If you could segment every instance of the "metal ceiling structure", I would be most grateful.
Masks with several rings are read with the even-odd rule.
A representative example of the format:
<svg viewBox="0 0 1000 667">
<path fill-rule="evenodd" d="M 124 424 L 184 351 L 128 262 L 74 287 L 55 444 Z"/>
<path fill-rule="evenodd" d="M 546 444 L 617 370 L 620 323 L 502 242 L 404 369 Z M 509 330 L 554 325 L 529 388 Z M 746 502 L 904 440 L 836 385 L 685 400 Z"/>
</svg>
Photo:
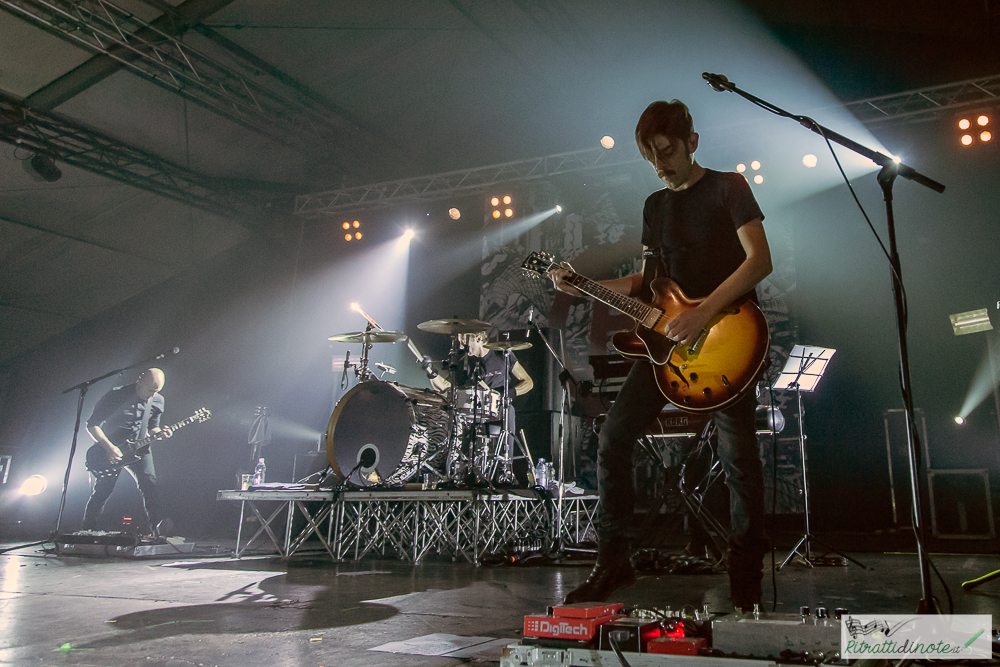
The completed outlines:
<svg viewBox="0 0 1000 667">
<path fill-rule="evenodd" d="M 122 67 L 139 76 L 250 129 L 304 151 L 315 150 L 324 143 L 337 140 L 345 131 L 358 132 L 362 124 L 273 66 L 199 22 L 229 4 L 233 0 L 190 0 L 175 8 L 165 3 L 148 1 L 164 14 L 150 22 L 106 0 L 0 0 L 0 6 L 46 31 L 99 55 L 25 99 L 24 105 L 33 109 L 50 109 Z M 192 27 L 233 56 L 226 63 L 181 40 Z"/>
<path fill-rule="evenodd" d="M 595 148 L 506 163 L 418 177 L 296 196 L 294 214 L 314 218 L 362 209 L 381 204 L 418 200 L 432 200 L 456 194 L 470 194 L 485 191 L 495 184 L 538 179 L 557 175 L 617 166 L 641 161 L 638 151 L 614 150 Z"/>
<path fill-rule="evenodd" d="M 1000 101 L 1000 74 L 978 78 L 895 94 L 864 99 L 846 104 L 846 108 L 866 125 L 875 125 L 893 120 L 922 121 L 935 119 L 948 112 L 985 105 L 997 105 Z"/>
<path fill-rule="evenodd" d="M 24 107 L 21 102 L 0 91 L 0 140 L 25 151 L 24 160 L 31 154 L 42 155 L 190 205 L 214 214 L 243 220 L 256 215 L 256 210 L 239 199 L 227 195 L 219 188 L 213 188 L 211 179 L 140 148 L 128 145 L 117 139 L 50 112 L 42 113 Z"/>
</svg>

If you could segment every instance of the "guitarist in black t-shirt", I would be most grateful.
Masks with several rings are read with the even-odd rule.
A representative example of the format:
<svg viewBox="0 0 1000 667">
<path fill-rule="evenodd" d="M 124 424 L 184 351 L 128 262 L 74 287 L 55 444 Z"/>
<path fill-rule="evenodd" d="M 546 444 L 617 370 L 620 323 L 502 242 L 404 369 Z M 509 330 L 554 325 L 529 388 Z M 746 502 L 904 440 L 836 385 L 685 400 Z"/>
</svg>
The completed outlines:
<svg viewBox="0 0 1000 667">
<path fill-rule="evenodd" d="M 672 345 L 697 347 L 713 321 L 743 298 L 756 302 L 755 285 L 772 272 L 770 252 L 762 221 L 763 215 L 745 178 L 741 174 L 709 170 L 699 165 L 694 156 L 700 140 L 687 107 L 678 100 L 653 102 L 641 115 L 636 128 L 636 140 L 640 151 L 666 187 L 648 196 L 643 211 L 643 272 L 598 283 L 602 287 L 621 295 L 648 299 L 651 277 L 670 279 L 694 305 L 671 318 L 663 333 Z M 632 454 L 635 443 L 667 401 L 657 384 L 653 365 L 647 357 L 633 365 L 599 434 L 598 458 L 600 507 L 598 525 L 599 550 L 597 563 L 586 582 L 568 594 L 565 602 L 602 601 L 636 579 L 630 560 L 629 527 L 634 512 L 635 494 L 632 478 Z M 762 562 L 766 548 L 763 477 L 755 430 L 756 401 L 753 392 L 742 394 L 713 414 L 719 441 L 717 453 L 725 471 L 731 499 L 731 529 L 726 560 L 732 602 L 745 611 L 761 600 Z M 557 290 L 576 295 L 581 294 L 569 281 L 574 274 L 567 265 L 548 272 Z"/>
<path fill-rule="evenodd" d="M 123 452 L 118 445 L 154 434 L 158 437 L 170 437 L 170 431 L 159 427 L 164 407 L 164 399 L 160 392 L 165 382 L 164 372 L 156 367 L 142 371 L 135 383 L 112 389 L 97 402 L 85 428 L 96 443 L 88 454 L 88 465 L 94 477 L 94 487 L 85 511 L 83 526 L 84 530 L 95 530 L 122 469 Z M 147 525 L 143 528 L 144 533 L 155 533 L 159 522 L 160 506 L 157 484 L 151 452 L 145 451 L 138 460 L 125 466 L 136 482 L 143 499 Z M 94 460 L 105 465 L 91 465 Z"/>
</svg>

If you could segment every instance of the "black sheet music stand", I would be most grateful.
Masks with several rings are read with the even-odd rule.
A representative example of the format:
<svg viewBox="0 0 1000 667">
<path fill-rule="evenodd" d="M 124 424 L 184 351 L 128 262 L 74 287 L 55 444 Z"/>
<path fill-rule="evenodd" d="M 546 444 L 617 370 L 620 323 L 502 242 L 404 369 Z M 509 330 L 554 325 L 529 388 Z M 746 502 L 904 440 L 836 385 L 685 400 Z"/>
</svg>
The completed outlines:
<svg viewBox="0 0 1000 667">
<path fill-rule="evenodd" d="M 774 390 L 796 392 L 798 404 L 799 448 L 802 467 L 802 483 L 805 524 L 805 533 L 778 568 L 779 571 L 795 558 L 808 567 L 819 565 L 846 565 L 848 559 L 866 570 L 864 565 L 819 540 L 811 534 L 809 492 L 804 426 L 802 392 L 814 392 L 836 350 L 811 346 L 795 345 L 773 387 Z M 812 557 L 811 542 L 815 542 L 826 548 L 827 552 L 836 553 L 844 559 L 823 559 Z"/>
</svg>

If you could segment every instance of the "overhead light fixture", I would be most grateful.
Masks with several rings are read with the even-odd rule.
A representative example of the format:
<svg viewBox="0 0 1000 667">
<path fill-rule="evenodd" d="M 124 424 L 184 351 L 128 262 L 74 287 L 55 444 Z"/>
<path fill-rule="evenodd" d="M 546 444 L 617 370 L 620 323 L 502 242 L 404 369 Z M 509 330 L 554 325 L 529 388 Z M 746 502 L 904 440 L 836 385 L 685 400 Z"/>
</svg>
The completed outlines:
<svg viewBox="0 0 1000 667">
<path fill-rule="evenodd" d="M 47 480 L 43 475 L 35 474 L 28 477 L 22 484 L 19 490 L 22 495 L 31 496 L 40 494 L 46 490 L 47 486 Z"/>
<path fill-rule="evenodd" d="M 450 218 L 454 220 L 458 220 L 461 216 L 461 211 L 457 208 L 454 207 L 449 209 L 448 213 Z"/>
<path fill-rule="evenodd" d="M 62 174 L 61 170 L 57 167 L 53 159 L 47 156 L 39 154 L 35 154 L 29 158 L 22 161 L 22 166 L 25 172 L 35 180 L 39 182 L 53 182 L 57 181 L 61 178 Z"/>
<path fill-rule="evenodd" d="M 816 167 L 818 163 L 818 159 L 816 155 L 812 154 L 806 154 L 802 159 L 802 163 L 805 167 L 810 168 Z"/>
<path fill-rule="evenodd" d="M 614 139 L 610 135 L 605 135 L 600 141 L 601 145 L 606 149 L 610 149 L 614 147 L 615 143 Z"/>
</svg>

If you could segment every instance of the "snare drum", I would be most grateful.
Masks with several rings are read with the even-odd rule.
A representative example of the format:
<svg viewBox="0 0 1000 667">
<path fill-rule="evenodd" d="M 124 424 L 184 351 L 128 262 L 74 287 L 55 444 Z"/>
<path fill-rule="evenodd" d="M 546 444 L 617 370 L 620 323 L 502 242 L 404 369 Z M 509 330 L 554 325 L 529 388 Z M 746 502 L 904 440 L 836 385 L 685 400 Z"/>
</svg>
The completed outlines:
<svg viewBox="0 0 1000 667">
<path fill-rule="evenodd" d="M 326 434 L 327 456 L 333 471 L 342 478 L 356 470 L 364 480 L 399 486 L 417 474 L 422 463 L 435 460 L 438 467 L 443 467 L 448 443 L 451 437 L 451 421 L 446 411 L 446 401 L 438 394 L 427 390 L 379 381 L 368 381 L 359 384 L 344 395 L 337 404 L 331 416 Z"/>
<path fill-rule="evenodd" d="M 501 409 L 501 395 L 483 387 L 461 388 L 455 390 L 456 398 L 456 410 L 459 414 L 472 415 L 487 421 L 495 421 L 500 419 Z"/>
</svg>

